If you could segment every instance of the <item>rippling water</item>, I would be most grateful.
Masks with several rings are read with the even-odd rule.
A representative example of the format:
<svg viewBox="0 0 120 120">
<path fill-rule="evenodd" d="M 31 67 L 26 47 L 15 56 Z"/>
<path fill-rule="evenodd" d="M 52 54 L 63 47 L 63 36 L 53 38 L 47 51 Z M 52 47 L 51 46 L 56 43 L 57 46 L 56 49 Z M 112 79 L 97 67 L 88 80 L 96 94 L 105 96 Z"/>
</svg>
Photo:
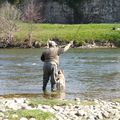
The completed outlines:
<svg viewBox="0 0 120 120">
<path fill-rule="evenodd" d="M 66 83 L 66 98 L 71 98 L 80 97 L 81 99 L 92 98 L 112 99 L 115 98 L 120 97 L 120 49 L 71 49 L 60 57 L 60 68 L 63 68 L 65 73 Z M 40 60 L 40 56 L 42 51 L 41 49 L 0 49 L 0 95 L 13 94 L 31 93 L 36 94 L 41 94 L 42 92 L 42 68 L 43 64 Z M 48 85 L 48 90 L 50 90 L 50 82 Z"/>
</svg>

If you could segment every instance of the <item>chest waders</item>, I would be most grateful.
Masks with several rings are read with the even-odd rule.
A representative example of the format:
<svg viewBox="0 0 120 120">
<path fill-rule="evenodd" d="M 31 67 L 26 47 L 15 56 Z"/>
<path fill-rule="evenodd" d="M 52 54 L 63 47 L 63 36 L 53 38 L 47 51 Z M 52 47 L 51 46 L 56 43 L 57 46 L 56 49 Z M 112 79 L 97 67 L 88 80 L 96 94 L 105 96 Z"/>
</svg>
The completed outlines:
<svg viewBox="0 0 120 120">
<path fill-rule="evenodd" d="M 47 85 L 47 84 L 50 78 L 51 86 L 51 91 L 54 91 L 55 89 L 55 78 L 57 74 L 57 64 L 55 63 L 45 62 L 43 68 L 43 90 L 45 93 Z"/>
</svg>

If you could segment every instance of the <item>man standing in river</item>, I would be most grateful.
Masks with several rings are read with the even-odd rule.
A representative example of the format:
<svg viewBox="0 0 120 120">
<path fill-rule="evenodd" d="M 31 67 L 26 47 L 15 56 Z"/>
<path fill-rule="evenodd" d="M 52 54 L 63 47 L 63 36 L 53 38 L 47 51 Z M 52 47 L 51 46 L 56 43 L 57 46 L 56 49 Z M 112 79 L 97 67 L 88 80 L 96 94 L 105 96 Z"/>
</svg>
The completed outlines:
<svg viewBox="0 0 120 120">
<path fill-rule="evenodd" d="M 73 43 L 73 41 L 72 41 L 63 48 L 58 47 L 55 41 L 50 41 L 52 40 L 48 41 L 48 48 L 44 50 L 41 56 L 41 60 L 44 62 L 43 71 L 43 92 L 46 92 L 47 83 L 48 83 L 50 77 L 51 79 L 51 91 L 55 91 L 55 77 L 57 76 L 58 70 L 57 71 L 59 63 L 59 58 L 60 54 L 61 54 L 67 51 Z"/>
</svg>

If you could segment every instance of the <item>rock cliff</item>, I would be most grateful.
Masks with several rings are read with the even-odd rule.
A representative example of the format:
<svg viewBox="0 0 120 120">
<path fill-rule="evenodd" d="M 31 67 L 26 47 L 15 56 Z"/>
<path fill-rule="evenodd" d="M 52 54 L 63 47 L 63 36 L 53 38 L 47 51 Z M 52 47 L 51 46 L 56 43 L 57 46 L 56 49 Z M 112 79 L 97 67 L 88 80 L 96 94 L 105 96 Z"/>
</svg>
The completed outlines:
<svg viewBox="0 0 120 120">
<path fill-rule="evenodd" d="M 43 22 L 52 23 L 109 23 L 120 22 L 120 1 L 118 0 L 73 0 L 75 1 L 71 0 L 36 0 L 39 4 L 41 7 L 42 5 L 41 10 Z"/>
</svg>

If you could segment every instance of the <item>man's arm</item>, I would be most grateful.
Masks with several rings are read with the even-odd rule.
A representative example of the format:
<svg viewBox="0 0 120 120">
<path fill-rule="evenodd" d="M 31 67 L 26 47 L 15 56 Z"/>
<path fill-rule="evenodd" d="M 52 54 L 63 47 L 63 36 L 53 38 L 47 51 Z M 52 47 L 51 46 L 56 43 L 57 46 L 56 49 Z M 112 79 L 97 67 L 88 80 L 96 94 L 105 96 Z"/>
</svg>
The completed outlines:
<svg viewBox="0 0 120 120">
<path fill-rule="evenodd" d="M 62 54 L 68 50 L 73 43 L 73 41 L 72 41 L 64 47 L 62 48 L 58 48 L 58 55 Z"/>
<path fill-rule="evenodd" d="M 73 46 L 73 41 L 72 41 L 64 47 L 63 50 L 65 52 L 69 49 L 72 44 Z"/>
</svg>

